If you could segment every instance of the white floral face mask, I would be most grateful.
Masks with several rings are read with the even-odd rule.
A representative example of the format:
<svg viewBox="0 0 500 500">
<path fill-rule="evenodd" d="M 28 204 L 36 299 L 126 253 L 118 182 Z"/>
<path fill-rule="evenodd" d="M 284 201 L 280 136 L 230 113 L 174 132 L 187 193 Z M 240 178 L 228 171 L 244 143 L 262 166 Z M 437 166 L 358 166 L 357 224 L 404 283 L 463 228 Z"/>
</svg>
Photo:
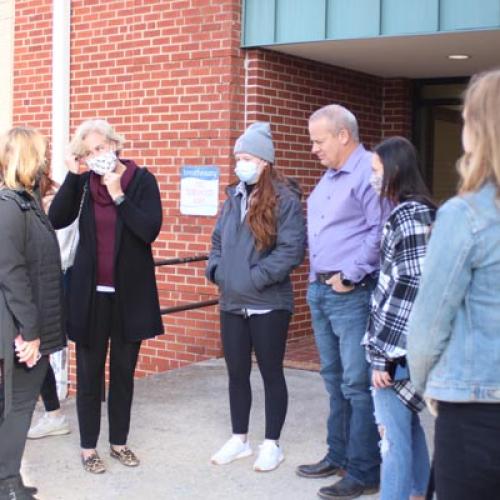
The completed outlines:
<svg viewBox="0 0 500 500">
<path fill-rule="evenodd" d="M 114 171 L 116 167 L 117 157 L 115 151 L 108 151 L 96 157 L 91 158 L 86 160 L 86 163 L 90 170 L 97 174 L 101 176 Z"/>
</svg>

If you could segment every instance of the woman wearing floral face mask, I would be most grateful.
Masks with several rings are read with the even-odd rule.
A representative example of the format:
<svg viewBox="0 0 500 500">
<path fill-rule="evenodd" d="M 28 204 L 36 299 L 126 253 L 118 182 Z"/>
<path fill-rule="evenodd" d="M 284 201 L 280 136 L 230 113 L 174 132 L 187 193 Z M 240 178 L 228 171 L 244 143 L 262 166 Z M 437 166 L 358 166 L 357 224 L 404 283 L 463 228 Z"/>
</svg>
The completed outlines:
<svg viewBox="0 0 500 500">
<path fill-rule="evenodd" d="M 228 198 L 223 207 L 212 236 L 212 247 L 206 272 L 207 278 L 218 285 L 220 292 L 221 334 L 229 377 L 229 395 L 233 435 L 212 458 L 212 463 L 222 465 L 253 454 L 247 437 L 251 399 L 250 377 L 251 365 L 251 353 L 253 347 L 264 383 L 266 425 L 265 438 L 254 466 L 255 471 L 269 471 L 277 468 L 285 457 L 278 443 L 287 408 L 287 390 L 283 370 L 283 361 L 288 327 L 293 307 L 293 294 L 290 278 L 291 271 L 302 262 L 304 254 L 305 228 L 298 187 L 279 173 L 274 166 L 274 150 L 269 123 L 256 122 L 248 128 L 235 144 L 234 151 L 237 162 L 235 172 L 240 181 L 227 189 Z"/>
<path fill-rule="evenodd" d="M 70 145 L 71 153 L 67 160 L 69 173 L 50 206 L 49 217 L 56 230 L 68 226 L 79 216 L 79 236 L 68 294 L 68 337 L 76 343 L 77 367 L 77 406 L 80 432 L 81 456 L 84 469 L 92 473 L 105 473 L 105 466 L 96 450 L 100 428 L 101 390 L 108 344 L 110 339 L 110 376 L 108 404 L 110 455 L 126 466 L 138 466 L 139 460 L 127 446 L 133 390 L 134 373 L 141 341 L 163 333 L 151 246 L 161 229 L 162 213 L 159 189 L 154 176 L 146 168 L 140 168 L 132 161 L 118 157 L 124 141 L 105 120 L 89 120 L 79 126 Z M 89 171 L 79 174 L 83 167 L 87 167 Z"/>
</svg>

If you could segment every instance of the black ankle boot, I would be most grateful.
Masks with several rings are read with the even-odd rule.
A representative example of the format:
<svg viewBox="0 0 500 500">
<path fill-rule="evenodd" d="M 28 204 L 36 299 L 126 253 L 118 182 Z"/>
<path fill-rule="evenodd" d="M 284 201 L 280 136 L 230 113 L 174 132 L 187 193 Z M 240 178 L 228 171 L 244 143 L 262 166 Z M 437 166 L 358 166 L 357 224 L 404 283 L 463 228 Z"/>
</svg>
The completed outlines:
<svg viewBox="0 0 500 500">
<path fill-rule="evenodd" d="M 28 486 L 24 484 L 24 479 L 23 481 L 22 476 L 20 476 L 20 479 L 23 486 L 28 493 L 32 495 L 36 495 L 38 493 L 38 489 L 36 487 L 32 486 Z"/>
<path fill-rule="evenodd" d="M 14 477 L 0 480 L 0 500 L 37 500 L 33 495 L 23 484 L 21 476 Z"/>
</svg>

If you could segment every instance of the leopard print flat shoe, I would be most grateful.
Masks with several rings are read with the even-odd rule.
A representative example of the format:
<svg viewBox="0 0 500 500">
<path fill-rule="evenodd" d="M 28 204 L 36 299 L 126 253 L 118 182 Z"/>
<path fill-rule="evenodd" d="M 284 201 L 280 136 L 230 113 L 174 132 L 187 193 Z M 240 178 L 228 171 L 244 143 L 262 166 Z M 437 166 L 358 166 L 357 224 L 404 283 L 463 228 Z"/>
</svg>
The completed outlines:
<svg viewBox="0 0 500 500">
<path fill-rule="evenodd" d="M 93 474 L 101 474 L 106 472 L 106 468 L 102 460 L 96 452 L 85 459 L 83 456 L 81 458 L 84 469 L 86 471 Z"/>
<path fill-rule="evenodd" d="M 126 446 L 120 450 L 116 450 L 111 445 L 110 450 L 110 456 L 120 461 L 124 465 L 128 467 L 135 467 L 139 465 L 140 461 L 134 453 Z"/>
</svg>

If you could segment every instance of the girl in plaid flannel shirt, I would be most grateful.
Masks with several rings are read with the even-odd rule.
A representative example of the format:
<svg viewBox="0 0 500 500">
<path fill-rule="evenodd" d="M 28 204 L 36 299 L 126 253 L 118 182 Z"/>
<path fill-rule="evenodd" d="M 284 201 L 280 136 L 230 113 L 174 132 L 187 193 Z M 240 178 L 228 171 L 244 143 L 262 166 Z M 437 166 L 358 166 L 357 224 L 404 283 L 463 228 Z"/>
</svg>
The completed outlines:
<svg viewBox="0 0 500 500">
<path fill-rule="evenodd" d="M 380 144 L 374 149 L 372 185 L 382 198 L 386 198 L 394 203 L 394 207 L 385 225 L 381 245 L 381 263 L 379 280 L 372 297 L 369 325 L 363 343 L 367 350 L 367 356 L 372 368 L 372 379 L 375 414 L 381 435 L 382 472 L 381 483 L 381 500 L 395 500 L 413 498 L 424 498 L 429 475 L 429 458 L 424 433 L 417 413 L 425 406 L 422 397 L 413 389 L 406 366 L 406 351 L 407 323 L 418 289 L 428 238 L 436 209 L 430 198 L 419 172 L 415 149 L 409 141 L 401 137 L 391 137 Z"/>
</svg>

